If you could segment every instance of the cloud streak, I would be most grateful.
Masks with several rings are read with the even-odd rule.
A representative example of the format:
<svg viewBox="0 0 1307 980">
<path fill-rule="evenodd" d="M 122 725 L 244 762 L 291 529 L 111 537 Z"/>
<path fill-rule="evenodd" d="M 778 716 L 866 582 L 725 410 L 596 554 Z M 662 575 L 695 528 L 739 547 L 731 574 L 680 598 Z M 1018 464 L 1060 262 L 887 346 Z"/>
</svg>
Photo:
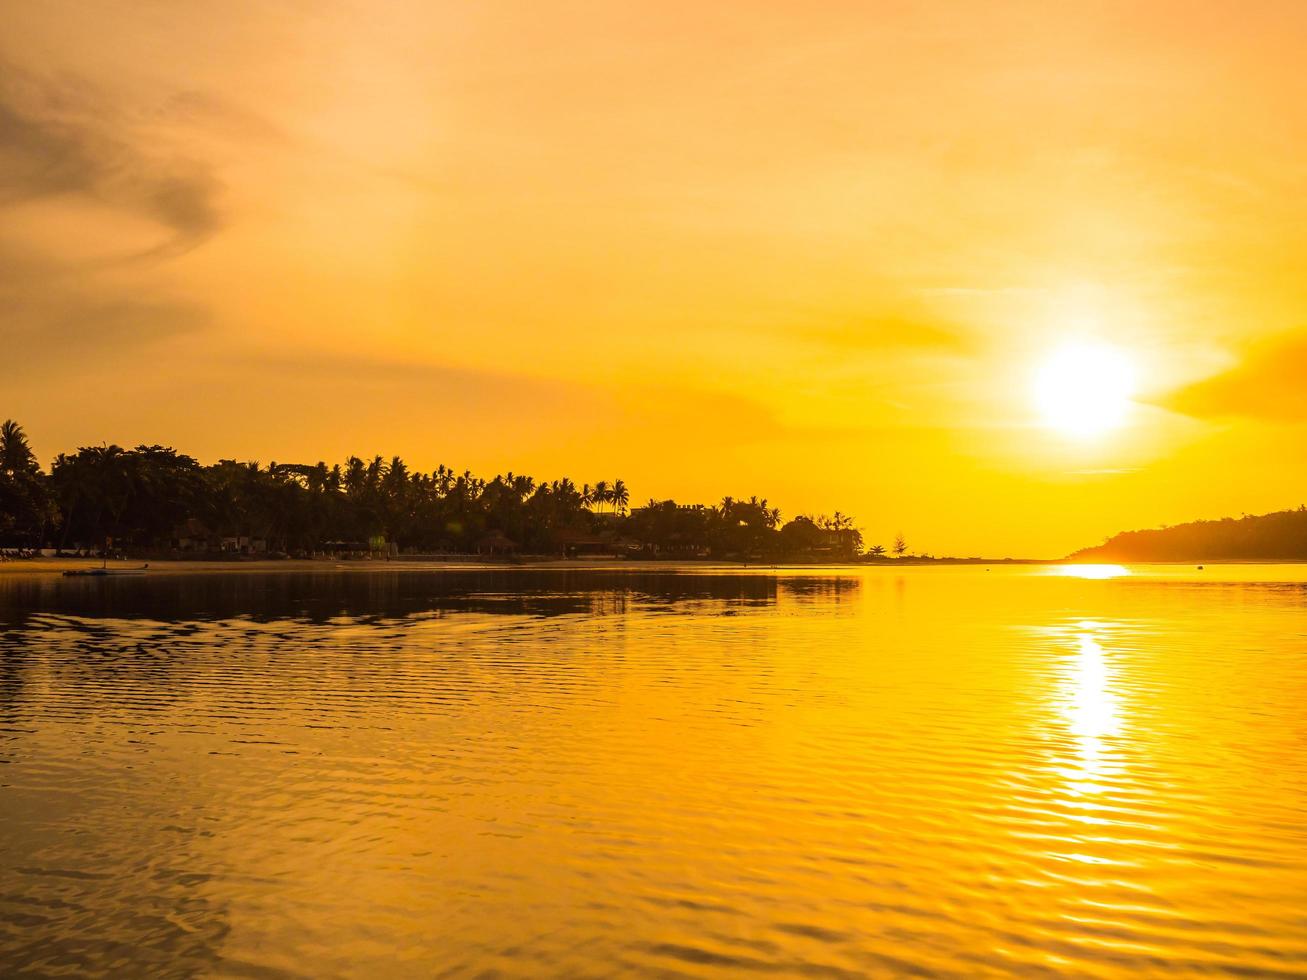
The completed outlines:
<svg viewBox="0 0 1307 980">
<path fill-rule="evenodd" d="M 86 86 L 58 85 L 36 79 L 0 63 L 0 77 L 19 80 L 0 85 L 0 208 L 69 195 L 159 224 L 166 234 L 160 243 L 130 258 L 162 257 L 186 252 L 205 242 L 223 226 L 219 202 L 222 186 L 208 167 L 200 162 L 159 158 L 141 146 L 143 139 L 128 125 L 99 106 L 94 90 Z"/>
<path fill-rule="evenodd" d="M 1165 401 L 1167 407 L 1197 418 L 1241 417 L 1281 422 L 1307 422 L 1307 328 L 1281 337 L 1250 352 L 1240 364 L 1225 372 L 1182 389 Z"/>
<path fill-rule="evenodd" d="M 145 135 L 99 89 L 84 82 L 39 78 L 0 60 L 0 285 L 0 331 L 22 351 L 22 362 L 28 369 L 78 368 L 90 361 L 132 356 L 162 340 L 206 328 L 213 318 L 206 304 L 192 298 L 179 298 L 159 275 L 140 276 L 159 262 L 193 250 L 219 232 L 225 222 L 219 205 L 222 186 L 205 163 L 167 158 L 148 144 Z M 90 258 L 79 249 L 78 230 L 103 223 L 105 214 L 124 227 L 123 244 Z M 69 241 L 42 242 L 33 236 L 49 214 L 57 214 Z M 142 247 L 139 229 L 142 221 L 159 230 Z"/>
</svg>

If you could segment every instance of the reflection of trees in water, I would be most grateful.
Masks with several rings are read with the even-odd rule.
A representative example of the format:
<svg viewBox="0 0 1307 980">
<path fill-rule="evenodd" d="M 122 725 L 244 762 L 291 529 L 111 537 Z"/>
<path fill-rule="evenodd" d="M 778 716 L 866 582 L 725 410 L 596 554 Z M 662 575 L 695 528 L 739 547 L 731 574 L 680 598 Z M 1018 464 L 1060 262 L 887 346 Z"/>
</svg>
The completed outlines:
<svg viewBox="0 0 1307 980">
<path fill-rule="evenodd" d="M 804 578 L 785 579 L 779 582 L 780 594 L 801 603 L 838 602 L 860 591 L 862 579 L 851 575 L 842 577 Z"/>
<path fill-rule="evenodd" d="M 241 724 L 254 724 L 265 704 L 280 725 L 335 724 L 384 699 L 388 716 L 431 717 L 464 711 L 467 692 L 488 692 L 505 703 L 591 704 L 610 696 L 603 686 L 618 683 L 618 670 L 574 671 L 552 650 L 539 649 L 543 670 L 495 670 L 514 638 L 476 618 L 576 616 L 624 630 L 628 613 L 689 612 L 768 608 L 783 594 L 810 602 L 847 592 L 847 580 L 782 581 L 767 575 L 488 570 L 440 572 L 378 570 L 361 572 L 180 574 L 102 581 L 17 577 L 0 582 L 0 708 L 16 727 L 59 725 L 86 733 L 95 725 L 125 725 L 135 739 L 166 738 L 184 718 L 185 729 L 214 727 L 213 712 L 243 712 Z M 106 962 L 130 963 L 132 973 L 190 976 L 215 972 L 232 925 L 228 904 L 207 894 L 211 886 L 198 869 L 221 869 L 222 846 L 196 827 L 197 814 L 213 811 L 221 780 L 184 778 L 168 788 L 168 813 L 150 809 L 155 799 L 136 778 L 123 780 L 123 756 L 115 755 L 79 769 L 76 803 L 24 822 L 0 846 L 0 861 L 16 870 L 0 910 L 31 917 L 21 933 L 0 932 L 4 961 L 39 972 L 83 972 Z M 451 614 L 471 614 L 452 632 L 431 621 Z M 610 644 L 596 653 L 619 663 L 624 647 Z M 89 853 L 105 856 L 94 869 L 76 861 Z M 364 625 L 369 639 L 361 643 L 349 629 Z M 76 878 L 51 872 L 75 865 Z M 9 745 L 22 761 L 22 740 Z M 69 828 L 77 831 L 71 854 Z"/>
<path fill-rule="evenodd" d="M 0 715 L 9 724 L 21 714 L 28 682 L 40 668 L 65 691 L 117 692 L 113 698 L 73 697 L 60 706 L 69 718 L 122 709 L 147 716 L 166 712 L 192 694 L 196 667 L 233 643 L 266 657 L 333 641 L 337 627 L 352 625 L 382 627 L 371 640 L 396 653 L 434 617 L 462 614 L 497 617 L 572 617 L 610 622 L 606 629 L 625 630 L 630 613 L 712 616 L 772 608 L 780 598 L 806 604 L 837 603 L 860 588 L 861 580 L 850 576 L 780 578 L 767 574 L 634 573 L 588 570 L 524 571 L 495 569 L 445 572 L 407 571 L 181 574 L 107 581 L 23 577 L 0 581 Z M 257 683 L 291 682 L 299 668 L 282 661 L 275 675 L 264 674 Z M 467 667 L 455 658 L 444 668 L 453 672 Z M 305 635 L 305 625 L 322 629 Z M 491 642 L 512 642 L 505 634 Z"/>
<path fill-rule="evenodd" d="M 783 577 L 755 574 L 718 574 L 584 570 L 509 570 L 393 571 L 372 569 L 313 572 L 248 572 L 160 574 L 120 580 L 92 580 L 23 576 L 0 582 L 0 624 L 22 625 L 31 615 L 50 612 L 86 618 L 143 619 L 170 622 L 248 617 L 257 621 L 288 619 L 324 622 L 340 617 L 363 619 L 395 618 L 441 610 L 536 616 L 625 614 L 633 604 L 663 608 L 690 601 L 766 606 L 775 602 L 779 593 L 799 601 L 835 601 L 861 585 L 857 577 Z"/>
</svg>

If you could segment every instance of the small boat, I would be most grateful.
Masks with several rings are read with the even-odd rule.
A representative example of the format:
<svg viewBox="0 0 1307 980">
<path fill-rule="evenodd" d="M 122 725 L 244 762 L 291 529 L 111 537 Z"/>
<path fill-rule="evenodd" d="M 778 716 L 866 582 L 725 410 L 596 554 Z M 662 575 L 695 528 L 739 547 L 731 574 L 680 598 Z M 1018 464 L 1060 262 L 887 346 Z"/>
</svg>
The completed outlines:
<svg viewBox="0 0 1307 980">
<path fill-rule="evenodd" d="M 127 568 L 108 568 L 106 564 L 100 568 L 78 569 L 69 569 L 62 572 L 65 577 L 81 577 L 85 576 L 98 577 L 132 575 L 143 575 L 149 567 L 147 563 L 139 567 Z"/>
</svg>

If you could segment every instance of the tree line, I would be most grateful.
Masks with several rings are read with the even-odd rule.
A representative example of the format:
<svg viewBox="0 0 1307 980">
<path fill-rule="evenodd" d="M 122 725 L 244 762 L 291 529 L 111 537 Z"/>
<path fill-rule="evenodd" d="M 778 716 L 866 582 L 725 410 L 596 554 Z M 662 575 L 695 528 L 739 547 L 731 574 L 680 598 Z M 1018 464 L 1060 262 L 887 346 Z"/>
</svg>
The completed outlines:
<svg viewBox="0 0 1307 980">
<path fill-rule="evenodd" d="M 42 470 L 21 426 L 11 420 L 0 425 L 0 544 L 12 548 L 100 549 L 107 542 L 123 553 L 156 554 L 172 551 L 256 550 L 292 555 L 358 551 L 433 553 L 519 552 L 529 554 L 631 553 L 655 556 L 760 559 L 850 559 L 863 554 L 863 539 L 853 520 L 837 510 L 831 518 L 803 515 L 786 522 L 764 497 L 725 498 L 710 507 L 652 500 L 633 509 L 630 490 L 621 478 L 578 484 L 567 477 L 546 481 L 511 472 L 487 479 L 441 466 L 430 472 L 414 471 L 399 457 L 350 457 L 342 464 L 259 463 L 226 459 L 207 465 L 164 445 L 92 446 L 56 456 L 48 474 Z M 886 555 L 884 547 L 874 546 L 865 552 L 873 558 Z M 907 549 L 900 536 L 893 549 L 900 557 Z"/>
</svg>

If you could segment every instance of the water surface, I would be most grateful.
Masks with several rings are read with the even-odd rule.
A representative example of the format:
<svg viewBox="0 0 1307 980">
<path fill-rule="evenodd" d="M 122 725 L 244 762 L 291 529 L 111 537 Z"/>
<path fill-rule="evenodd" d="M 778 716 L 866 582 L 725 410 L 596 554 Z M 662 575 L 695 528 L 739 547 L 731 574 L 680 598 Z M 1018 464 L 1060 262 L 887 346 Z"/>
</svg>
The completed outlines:
<svg viewBox="0 0 1307 980">
<path fill-rule="evenodd" d="M 7 975 L 724 977 L 744 975 L 1307 975 L 1307 577 L 1299 566 L 1189 569 L 948 568 L 677 573 L 669 571 L 349 571 L 314 574 L 157 574 L 114 581 L 0 575 L 0 964 Z"/>
</svg>

